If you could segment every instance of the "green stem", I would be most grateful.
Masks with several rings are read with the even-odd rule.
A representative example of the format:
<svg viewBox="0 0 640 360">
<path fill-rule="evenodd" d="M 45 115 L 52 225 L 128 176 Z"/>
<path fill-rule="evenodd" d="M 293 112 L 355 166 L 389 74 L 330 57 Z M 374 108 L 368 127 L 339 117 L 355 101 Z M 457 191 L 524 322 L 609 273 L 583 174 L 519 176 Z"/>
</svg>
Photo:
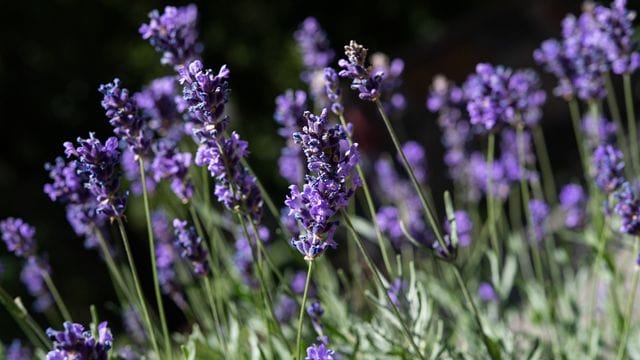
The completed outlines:
<svg viewBox="0 0 640 360">
<path fill-rule="evenodd" d="M 398 154 L 400 157 L 404 167 L 407 172 L 420 200 L 425 213 L 426 218 L 431 227 L 434 232 L 442 250 L 444 251 L 446 255 L 449 255 L 448 247 L 444 239 L 442 231 L 439 225 L 435 211 L 430 205 L 425 196 L 424 192 L 415 175 L 410 164 L 407 159 L 402 149 L 401 145 L 389 120 L 386 114 L 383 106 L 380 100 L 376 100 L 376 105 L 390 136 Z"/>
<path fill-rule="evenodd" d="M 495 221 L 495 214 L 493 190 L 493 168 L 495 149 L 495 135 L 492 131 L 488 136 L 487 159 L 488 164 L 487 193 L 487 198 L 486 200 L 489 231 L 492 245 L 499 263 L 501 259 L 500 254 L 500 249 L 497 237 L 497 233 Z"/>
<path fill-rule="evenodd" d="M 483 343 L 492 359 L 501 359 L 501 355 L 494 342 L 487 336 L 485 331 L 480 317 L 479 312 L 472 298 L 471 297 L 467 287 L 463 280 L 459 270 L 457 266 L 452 264 L 453 271 L 456 279 L 462 291 L 466 301 L 469 305 L 482 338 Z"/>
<path fill-rule="evenodd" d="M 628 144 L 617 101 L 617 97 L 615 91 L 611 78 L 610 73 L 606 71 L 605 76 L 605 82 L 607 93 L 607 102 L 610 112 L 612 118 L 616 126 L 616 131 L 617 141 L 618 147 L 622 150 L 625 155 L 625 158 L 629 158 Z"/>
<path fill-rule="evenodd" d="M 366 180 L 362 168 L 358 162 L 356 168 L 362 184 L 362 188 L 370 215 L 379 246 L 387 272 L 390 274 L 394 274 L 387 251 L 387 245 L 382 235 L 378 222 L 374 203 Z M 347 129 L 347 124 L 344 116 L 340 113 L 339 118 L 342 125 L 345 130 Z M 353 142 L 350 134 L 348 134 L 349 143 L 352 144 Z"/>
<path fill-rule="evenodd" d="M 633 312 L 633 308 L 635 301 L 636 296 L 640 270 L 640 266 L 635 264 L 634 268 L 632 278 L 631 292 L 630 292 L 627 304 L 624 319 L 624 324 L 623 331 L 617 353 L 616 359 L 620 360 L 624 357 L 626 346 L 628 340 Z M 638 249 L 640 245 L 640 237 L 636 236 L 634 248 L 634 255 L 638 253 Z"/>
<path fill-rule="evenodd" d="M 589 166 L 588 157 L 584 145 L 583 137 L 580 122 L 580 112 L 578 103 L 576 99 L 573 99 L 568 102 L 570 111 L 573 129 L 583 169 L 583 173 L 587 174 L 589 171 Z"/>
<path fill-rule="evenodd" d="M 534 126 L 532 130 L 533 134 L 533 138 L 541 170 L 545 195 L 548 203 L 552 205 L 556 203 L 557 199 L 557 192 L 549 155 L 547 148 L 543 130 L 540 126 Z"/>
<path fill-rule="evenodd" d="M 209 278 L 210 277 L 204 276 L 205 290 L 207 294 L 207 297 L 213 317 L 217 327 L 217 336 L 219 341 L 223 348 L 226 348 L 226 342 L 224 338 L 224 333 L 222 328 L 215 301 L 213 297 L 212 289 Z"/>
<path fill-rule="evenodd" d="M 640 169 L 640 164 L 638 142 L 638 131 L 637 133 L 635 114 L 633 100 L 631 81 L 630 74 L 626 72 L 623 76 L 625 103 L 627 115 L 629 138 L 629 145 L 634 172 L 636 175 Z"/>
<path fill-rule="evenodd" d="M 94 232 L 97 239 L 107 266 L 116 284 L 120 289 L 126 296 L 129 302 L 133 303 L 136 297 L 131 295 L 130 289 L 125 283 L 121 274 L 116 265 L 111 253 L 108 248 L 104 237 L 99 229 L 95 228 Z"/>
<path fill-rule="evenodd" d="M 144 167 L 144 161 L 142 157 L 139 157 L 138 160 L 141 179 L 146 220 L 148 237 L 148 241 L 151 261 L 154 289 L 158 310 L 163 336 L 165 349 L 168 359 L 172 359 L 171 343 L 164 309 L 162 296 L 157 272 L 155 246 L 153 232 L 151 221 L 150 210 Z"/>
<path fill-rule="evenodd" d="M 51 342 L 47 338 L 44 331 L 33 319 L 22 305 L 18 305 L 10 295 L 0 286 L 0 302 L 11 315 L 17 323 L 33 343 L 33 345 L 47 351 L 50 349 Z M 32 332 L 30 333 L 26 330 L 28 329 Z M 39 340 L 37 344 L 35 339 Z"/>
<path fill-rule="evenodd" d="M 69 311 L 64 302 L 57 288 L 51 278 L 49 274 L 45 271 L 41 271 L 41 275 L 53 297 L 54 301 L 60 312 L 65 321 L 73 321 Z"/>
<path fill-rule="evenodd" d="M 387 301 L 393 312 L 400 324 L 403 332 L 408 341 L 410 342 L 411 346 L 417 355 L 421 360 L 425 360 L 425 359 L 414 339 L 412 333 L 403 320 L 399 310 L 395 304 L 391 299 L 382 281 L 380 273 L 366 250 L 362 241 L 359 237 L 348 216 L 343 212 L 342 214 L 348 229 L 353 235 L 353 237 L 361 252 L 371 272 L 375 275 L 374 278 L 379 288 L 385 295 Z"/>
<path fill-rule="evenodd" d="M 309 286 L 312 273 L 313 260 L 308 260 L 308 267 L 307 276 L 304 289 L 302 302 L 301 304 L 298 323 L 296 341 L 296 346 L 294 352 L 296 355 L 296 359 L 301 359 L 301 353 L 302 351 L 301 346 L 301 342 L 302 326 L 305 310 L 305 304 L 307 299 Z"/>
<path fill-rule="evenodd" d="M 150 316 L 146 304 L 133 258 L 128 238 L 121 218 L 116 216 L 116 219 L 123 242 L 128 262 L 133 279 L 134 285 L 142 313 L 152 346 L 156 354 L 159 356 L 160 354 L 157 342 L 155 336 L 155 330 L 152 325 Z"/>
</svg>

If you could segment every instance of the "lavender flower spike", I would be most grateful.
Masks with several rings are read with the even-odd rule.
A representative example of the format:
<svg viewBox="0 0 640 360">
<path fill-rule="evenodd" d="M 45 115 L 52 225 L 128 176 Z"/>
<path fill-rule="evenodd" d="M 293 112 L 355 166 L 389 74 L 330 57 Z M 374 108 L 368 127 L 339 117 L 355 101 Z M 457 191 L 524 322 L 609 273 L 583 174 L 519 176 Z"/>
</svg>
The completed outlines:
<svg viewBox="0 0 640 360">
<path fill-rule="evenodd" d="M 340 77 L 348 78 L 352 79 L 351 88 L 359 91 L 359 95 L 360 99 L 370 101 L 377 101 L 381 95 L 381 89 L 384 73 L 379 71 L 374 73 L 366 64 L 367 54 L 368 50 L 356 42 L 352 40 L 349 44 L 344 47 L 347 59 L 340 59 L 338 64 L 342 69 L 339 73 Z"/>
<path fill-rule="evenodd" d="M 17 256 L 26 258 L 34 254 L 36 250 L 35 233 L 35 228 L 22 220 L 23 219 L 10 217 L 0 221 L 0 231 L 2 234 L 2 238 L 9 252 L 13 252 Z"/>
<path fill-rule="evenodd" d="M 333 51 L 330 47 L 328 37 L 318 22 L 314 17 L 308 17 L 303 22 L 295 33 L 294 36 L 303 59 L 303 64 L 306 70 L 302 75 L 302 79 L 307 83 L 311 81 L 312 74 L 317 70 L 321 70 L 330 64 L 333 60 L 335 55 Z"/>
<path fill-rule="evenodd" d="M 607 8 L 601 5 L 596 6 L 594 10 L 594 15 L 602 30 L 607 34 L 602 43 L 606 55 L 608 60 L 611 64 L 612 71 L 616 74 L 629 74 L 640 67 L 640 54 L 635 50 L 637 45 L 634 36 L 634 30 L 633 21 L 636 16 L 636 12 L 628 10 L 626 7 L 627 0 L 616 0 L 611 3 L 611 7 Z"/>
<path fill-rule="evenodd" d="M 531 231 L 533 239 L 537 242 L 542 241 L 546 233 L 546 225 L 547 219 L 549 215 L 549 208 L 547 204 L 543 201 L 539 199 L 531 199 L 528 205 L 531 218 Z"/>
<path fill-rule="evenodd" d="M 163 179 L 169 179 L 171 182 L 171 189 L 183 203 L 187 204 L 193 195 L 194 189 L 192 184 L 188 179 L 188 171 L 192 161 L 192 154 L 189 152 L 179 152 L 176 145 L 172 140 L 166 139 L 162 139 L 154 144 L 154 152 L 155 156 L 151 165 L 154 180 L 158 182 Z"/>
<path fill-rule="evenodd" d="M 614 210 L 621 218 L 622 222 L 620 228 L 620 232 L 635 236 L 640 235 L 640 199 L 637 194 L 637 190 L 630 183 L 626 182 L 621 186 L 621 190 L 616 193 L 616 197 L 618 200 Z"/>
<path fill-rule="evenodd" d="M 114 128 L 114 133 L 126 142 L 138 156 L 144 153 L 148 150 L 150 142 L 150 134 L 139 109 L 133 98 L 129 95 L 129 91 L 125 88 L 121 87 L 120 80 L 116 78 L 112 83 L 104 84 L 99 87 L 99 91 L 104 95 L 101 105 L 106 110 L 105 114 Z"/>
<path fill-rule="evenodd" d="M 581 228 L 586 222 L 586 195 L 582 187 L 577 184 L 567 184 L 562 189 L 559 196 L 560 200 L 560 206 L 564 214 L 564 223 L 567 228 L 573 230 Z"/>
<path fill-rule="evenodd" d="M 173 224 L 176 238 L 175 243 L 177 247 L 181 249 L 181 256 L 190 261 L 194 269 L 195 276 L 203 277 L 207 276 L 209 272 L 209 264 L 207 254 L 202 244 L 202 239 L 196 235 L 194 227 L 187 227 L 187 222 L 179 219 L 174 219 Z"/>
<path fill-rule="evenodd" d="M 28 360 L 33 359 L 32 354 L 30 349 L 22 345 L 21 341 L 17 339 L 14 339 L 11 344 L 6 350 L 5 356 L 5 360 Z"/>
<path fill-rule="evenodd" d="M 333 360 L 337 359 L 335 351 L 328 349 L 324 343 L 314 344 L 308 347 L 306 351 L 308 353 L 304 360 Z"/>
<path fill-rule="evenodd" d="M 48 337 L 53 343 L 53 350 L 48 353 L 46 359 L 51 360 L 85 359 L 88 360 L 107 360 L 109 357 L 109 352 L 112 347 L 113 337 L 108 327 L 106 322 L 100 323 L 97 328 L 97 338 L 92 335 L 90 331 L 86 331 L 83 325 L 77 323 L 65 322 L 63 325 L 65 330 L 57 331 L 50 328 L 46 331 Z"/>
<path fill-rule="evenodd" d="M 309 260 L 313 260 L 329 247 L 335 248 L 336 244 L 333 240 L 333 235 L 336 229 L 337 223 L 330 220 L 337 212 L 346 207 L 350 198 L 359 184 L 359 179 L 351 177 L 358 160 L 358 149 L 357 144 L 349 145 L 345 131 L 340 125 L 328 126 L 328 113 L 325 108 L 320 116 L 316 116 L 308 112 L 304 113 L 308 124 L 299 132 L 294 134 L 294 141 L 302 147 L 305 156 L 309 173 L 301 192 L 297 185 L 290 185 L 290 194 L 284 203 L 290 208 L 289 214 L 295 217 L 306 230 L 296 238 L 292 239 L 291 244 Z"/>
<path fill-rule="evenodd" d="M 176 66 L 181 65 L 197 58 L 203 47 L 197 42 L 198 34 L 196 27 L 198 12 L 196 5 L 191 4 L 184 7 L 179 7 L 167 6 L 161 16 L 158 10 L 154 10 L 149 13 L 149 23 L 140 25 L 139 32 L 143 39 L 147 39 L 157 52 L 162 54 L 161 63 Z"/>
<path fill-rule="evenodd" d="M 24 266 L 20 276 L 21 280 L 29 292 L 36 300 L 33 305 L 34 309 L 38 312 L 43 312 L 49 308 L 54 303 L 50 293 L 47 288 L 43 277 L 44 273 L 49 274 L 51 269 L 46 259 L 35 256 L 30 256 Z"/>
<path fill-rule="evenodd" d="M 622 184 L 625 181 L 623 173 L 624 169 L 624 162 L 622 152 L 612 145 L 600 145 L 594 150 L 593 157 L 593 170 L 595 173 L 595 181 L 597 186 L 606 194 L 610 194 L 617 190 Z"/>
<path fill-rule="evenodd" d="M 120 182 L 118 168 L 120 157 L 120 153 L 118 149 L 118 140 L 114 137 L 110 137 L 103 145 L 99 140 L 94 137 L 94 133 L 90 133 L 87 139 L 77 138 L 78 147 L 76 147 L 70 142 L 64 142 L 65 153 L 68 158 L 75 158 L 77 161 L 78 175 L 85 176 L 90 180 L 85 185 L 90 191 L 98 203 L 96 210 L 97 213 L 111 218 L 119 217 L 123 215 L 126 204 L 127 193 L 123 195 L 119 193 L 119 188 Z"/>
<path fill-rule="evenodd" d="M 324 69 L 325 89 L 326 95 L 329 100 L 331 104 L 331 110 L 334 114 L 338 115 L 342 115 L 344 109 L 340 101 L 341 93 L 338 75 L 334 69 L 330 67 Z"/>
</svg>

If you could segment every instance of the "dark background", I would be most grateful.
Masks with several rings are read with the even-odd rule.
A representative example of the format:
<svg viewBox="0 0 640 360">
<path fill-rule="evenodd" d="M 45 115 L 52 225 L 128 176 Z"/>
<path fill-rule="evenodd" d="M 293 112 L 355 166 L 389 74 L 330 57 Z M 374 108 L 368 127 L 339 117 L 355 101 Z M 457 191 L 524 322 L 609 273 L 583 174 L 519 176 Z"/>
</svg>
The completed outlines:
<svg viewBox="0 0 640 360">
<path fill-rule="evenodd" d="M 430 177 L 436 194 L 447 186 L 435 116 L 425 111 L 424 102 L 432 77 L 440 72 L 461 83 L 481 60 L 515 67 L 534 66 L 531 54 L 543 39 L 559 35 L 561 19 L 567 12 L 579 12 L 580 1 L 529 0 L 509 1 L 426 1 L 416 2 L 360 0 L 311 2 L 234 0 L 198 2 L 200 13 L 200 38 L 205 46 L 203 57 L 207 67 L 217 68 L 225 62 L 231 69 L 233 126 L 248 140 L 253 151 L 250 161 L 277 200 L 282 199 L 286 186 L 279 178 L 274 165 L 282 143 L 272 117 L 275 96 L 289 88 L 303 88 L 299 78 L 300 65 L 292 33 L 307 15 L 315 15 L 328 33 L 336 53 L 352 38 L 372 49 L 406 61 L 404 89 L 409 105 L 403 121 L 413 138 L 426 145 L 430 166 Z M 99 104 L 98 86 L 118 76 L 133 92 L 155 77 L 172 73 L 171 69 L 160 65 L 158 56 L 136 31 L 151 9 L 164 7 L 168 3 L 148 1 L 122 1 L 47 0 L 43 1 L 5 1 L 0 12 L 0 219 L 10 216 L 21 217 L 37 227 L 40 248 L 49 254 L 55 280 L 77 320 L 88 320 L 88 304 L 102 304 L 113 296 L 105 268 L 96 253 L 86 251 L 66 222 L 62 207 L 51 202 L 41 190 L 47 176 L 42 164 L 62 154 L 62 142 L 95 131 L 101 139 L 112 133 Z M 543 120 L 554 168 L 562 183 L 570 178 L 577 159 L 566 108 L 563 103 L 549 95 Z M 347 109 L 353 115 L 362 148 L 368 155 L 391 148 L 371 105 L 360 103 Z M 1 283 L 11 294 L 20 295 L 28 305 L 31 301 L 19 282 L 19 263 L 0 245 L 0 260 L 6 268 L 0 279 Z M 14 336 L 20 336 L 5 310 L 0 310 L 0 340 L 7 342 Z M 134 240 L 144 250 L 144 231 L 133 228 Z M 544 75 L 544 86 L 549 92 L 555 81 Z"/>
</svg>

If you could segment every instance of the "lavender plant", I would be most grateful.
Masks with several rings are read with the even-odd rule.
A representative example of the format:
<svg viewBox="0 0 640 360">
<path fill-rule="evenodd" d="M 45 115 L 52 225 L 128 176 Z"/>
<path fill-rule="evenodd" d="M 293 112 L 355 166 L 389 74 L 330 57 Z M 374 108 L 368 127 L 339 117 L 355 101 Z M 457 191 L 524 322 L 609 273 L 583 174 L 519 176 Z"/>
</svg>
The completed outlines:
<svg viewBox="0 0 640 360">
<path fill-rule="evenodd" d="M 558 80 L 552 94 L 568 102 L 577 149 L 581 169 L 556 193 L 556 175 L 543 132 L 546 93 L 536 71 L 480 62 L 459 85 L 440 74 L 426 87 L 428 111 L 437 114 L 448 176 L 429 170 L 435 145 L 401 137 L 402 115 L 410 99 L 402 94 L 405 61 L 370 52 L 356 41 L 349 41 L 340 60 L 317 19 L 307 17 L 291 37 L 300 52 L 300 90 L 285 90 L 275 100 L 275 117 L 283 143 L 277 170 L 289 186 L 286 196 L 277 199 L 278 191 L 264 186 L 251 167 L 256 144 L 243 139 L 229 116 L 232 77 L 229 67 L 206 68 L 197 28 L 198 11 L 195 5 L 154 10 L 138 32 L 149 42 L 169 71 L 137 92 L 130 92 L 119 78 L 99 87 L 101 104 L 115 137 L 94 134 L 63 144 L 65 155 L 44 166 L 49 178 L 43 191 L 52 201 L 63 205 L 69 224 L 88 249 L 97 250 L 113 284 L 115 298 L 104 313 L 69 311 L 53 280 L 59 276 L 36 239 L 36 228 L 16 216 L 0 221 L 0 232 L 7 252 L 24 267 L 20 276 L 29 298 L 22 299 L 0 286 L 0 302 L 26 337 L 0 349 L 5 359 L 87 359 L 301 359 L 628 358 L 639 358 L 636 293 L 640 276 L 640 168 L 632 80 L 640 64 L 633 23 L 635 15 L 622 0 L 607 6 L 587 1 L 579 15 L 567 15 L 561 25 L 561 39 L 544 41 L 531 59 Z M 394 147 L 377 155 L 360 147 L 362 128 L 352 114 L 369 114 L 365 121 L 382 121 Z M 618 110 L 615 89 L 618 76 L 623 79 L 626 125 Z M 133 225 L 144 218 L 148 248 L 138 246 Z M 451 189 L 437 195 L 431 186 L 442 176 Z M 73 321 L 72 317 L 92 319 L 87 327 Z M 142 267 L 151 265 L 151 276 L 140 276 Z M 376 112 L 357 111 L 374 105 Z M 166 311 L 178 313 L 169 322 Z"/>
</svg>

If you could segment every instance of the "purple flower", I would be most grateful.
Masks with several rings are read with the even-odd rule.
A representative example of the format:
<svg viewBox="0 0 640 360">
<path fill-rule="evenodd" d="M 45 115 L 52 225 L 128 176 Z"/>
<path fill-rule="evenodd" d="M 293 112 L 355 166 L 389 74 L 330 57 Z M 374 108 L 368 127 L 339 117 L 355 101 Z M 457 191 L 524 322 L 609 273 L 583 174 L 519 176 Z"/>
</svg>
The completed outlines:
<svg viewBox="0 0 640 360">
<path fill-rule="evenodd" d="M 155 143 L 153 148 L 155 156 L 151 165 L 151 170 L 154 179 L 157 183 L 163 179 L 169 179 L 171 182 L 171 189 L 183 203 L 188 203 L 193 195 L 193 186 L 188 179 L 188 172 L 191 165 L 192 157 L 191 153 L 187 152 L 178 152 L 177 145 L 173 141 L 166 139 L 162 139 Z"/>
<path fill-rule="evenodd" d="M 158 274 L 158 279 L 163 293 L 171 298 L 178 307 L 182 309 L 186 309 L 187 305 L 178 282 L 175 266 L 175 262 L 177 258 L 176 250 L 172 242 L 173 234 L 170 228 L 165 212 L 157 211 L 152 214 L 151 218 L 154 234 L 156 241 L 155 247 L 156 263 Z"/>
<path fill-rule="evenodd" d="M 593 152 L 593 170 L 595 173 L 595 181 L 600 190 L 607 194 L 611 194 L 619 188 L 623 182 L 625 182 L 623 173 L 624 169 L 624 162 L 622 152 L 612 145 L 599 145 Z"/>
<path fill-rule="evenodd" d="M 236 250 L 233 258 L 235 266 L 246 285 L 252 288 L 257 288 L 259 284 L 258 280 L 254 275 L 254 260 L 252 247 L 257 247 L 256 236 L 251 226 L 247 230 L 251 239 L 247 239 L 247 238 L 242 227 L 237 227 L 237 231 L 235 245 Z M 258 234 L 257 238 L 264 243 L 268 242 L 270 235 L 268 230 L 265 226 L 258 229 Z"/>
<path fill-rule="evenodd" d="M 299 306 L 297 302 L 289 296 L 285 295 L 280 295 L 274 309 L 274 313 L 276 318 L 279 323 L 284 324 L 289 323 L 296 315 L 299 311 Z"/>
<path fill-rule="evenodd" d="M 205 70 L 201 61 L 196 60 L 185 66 L 180 66 L 178 70 L 180 78 L 180 84 L 184 85 L 183 94 L 183 98 L 188 106 L 188 110 L 191 116 L 199 123 L 199 127 L 194 130 L 195 135 L 199 138 L 202 143 L 205 139 L 218 138 L 224 131 L 228 123 L 228 117 L 222 117 L 225 105 L 228 102 L 230 91 L 228 80 L 230 73 L 226 65 L 222 66 L 217 75 L 210 69 Z"/>
<path fill-rule="evenodd" d="M 122 321 L 124 328 L 127 333 L 136 343 L 140 344 L 144 344 L 147 337 L 146 332 L 142 323 L 142 320 L 138 311 L 134 306 L 130 305 L 124 309 L 122 315 Z"/>
<path fill-rule="evenodd" d="M 106 321 L 101 323 L 97 327 L 98 334 L 97 338 L 92 335 L 90 331 L 86 331 L 82 325 L 77 323 L 65 322 L 63 325 L 65 330 L 57 331 L 50 328 L 46 331 L 48 337 L 53 343 L 53 350 L 47 354 L 47 360 L 87 359 L 88 360 L 107 360 L 109 356 L 109 351 L 112 346 L 113 338 Z"/>
<path fill-rule="evenodd" d="M 537 242 L 542 241 L 546 233 L 547 221 L 549 214 L 549 208 L 547 204 L 542 200 L 538 199 L 531 199 L 528 204 L 529 211 L 531 218 L 531 231 L 533 239 Z"/>
<path fill-rule="evenodd" d="M 492 192 L 493 196 L 504 201 L 507 198 L 510 192 L 510 181 L 507 170 L 501 161 L 494 161 L 491 172 L 489 170 L 489 166 L 483 154 L 474 151 L 470 156 L 469 163 L 469 171 L 472 175 L 473 186 L 486 194 L 488 190 L 488 179 L 491 178 L 492 182 Z"/>
<path fill-rule="evenodd" d="M 404 60 L 397 58 L 390 60 L 384 53 L 374 53 L 371 57 L 371 62 L 372 68 L 371 73 L 383 73 L 383 78 L 381 88 L 381 100 L 386 112 L 390 114 L 398 114 L 405 110 L 407 104 L 404 95 L 398 91 L 402 84 L 402 76 L 404 69 Z"/>
<path fill-rule="evenodd" d="M 595 148 L 601 144 L 607 144 L 616 143 L 617 127 L 615 123 L 601 116 L 598 118 L 594 118 L 591 113 L 586 113 L 583 117 L 581 126 L 585 136 L 589 148 Z"/>
<path fill-rule="evenodd" d="M 528 166 L 535 166 L 536 159 L 531 140 L 531 135 L 529 131 L 525 130 L 522 134 L 522 139 L 519 139 L 517 133 L 514 129 L 509 128 L 503 130 L 501 134 L 500 148 L 501 154 L 498 160 L 504 170 L 506 178 L 512 182 L 518 182 L 522 176 L 529 179 L 535 175 L 533 171 L 527 170 Z M 524 155 L 524 174 L 521 174 L 520 163 L 519 159 L 521 151 Z M 523 146 L 522 150 L 519 150 L 520 146 Z"/>
<path fill-rule="evenodd" d="M 99 91 L 104 95 L 101 104 L 105 110 L 105 114 L 108 119 L 110 124 L 114 127 L 114 133 L 127 143 L 136 155 L 144 154 L 149 149 L 151 135 L 136 103 L 133 98 L 129 95 L 129 91 L 125 88 L 121 88 L 120 80 L 116 78 L 112 83 L 104 84 L 99 87 Z"/>
<path fill-rule="evenodd" d="M 585 193 L 582 187 L 577 184 L 567 184 L 562 189 L 559 196 L 560 202 L 560 206 L 564 214 L 564 223 L 566 227 L 572 230 L 580 229 L 586 223 L 586 203 L 587 201 Z"/>
<path fill-rule="evenodd" d="M 381 89 L 384 78 L 384 73 L 380 71 L 376 72 L 366 66 L 367 49 L 352 40 L 349 44 L 344 47 L 347 59 L 340 59 L 338 64 L 342 69 L 339 73 L 340 77 L 348 78 L 352 79 L 351 89 L 358 90 L 360 99 L 370 101 L 377 101 L 381 95 Z"/>
<path fill-rule="evenodd" d="M 27 347 L 23 346 L 20 340 L 16 339 L 12 341 L 9 347 L 7 347 L 5 354 L 5 360 L 28 360 L 33 359 L 31 350 Z"/>
<path fill-rule="evenodd" d="M 626 182 L 621 185 L 620 190 L 615 194 L 618 201 L 614 209 L 616 213 L 621 217 L 622 223 L 620 227 L 620 232 L 634 236 L 640 235 L 640 200 L 637 195 L 637 190 L 630 183 Z"/>
<path fill-rule="evenodd" d="M 337 359 L 335 351 L 327 348 L 324 343 L 318 344 L 313 344 L 307 348 L 307 355 L 305 360 L 333 360 Z"/>
<path fill-rule="evenodd" d="M 408 291 L 408 283 L 397 276 L 393 281 L 388 287 L 387 292 L 392 303 L 396 306 L 401 306 L 401 304 L 407 301 L 405 293 Z"/>
<path fill-rule="evenodd" d="M 138 159 L 138 157 L 130 147 L 126 147 L 122 152 L 120 161 L 123 172 L 124 178 L 130 182 L 129 188 L 132 193 L 136 195 L 142 195 L 143 189 Z M 154 194 L 157 183 L 151 175 L 151 158 L 146 154 L 142 157 L 144 160 L 144 167 L 147 191 L 150 194 Z"/>
<path fill-rule="evenodd" d="M 177 102 L 180 98 L 176 96 L 177 91 L 176 86 L 177 82 L 175 76 L 168 76 L 159 78 L 153 80 L 141 91 L 134 94 L 133 98 L 136 104 L 147 118 L 147 125 L 154 133 L 158 137 L 167 137 L 175 141 L 179 140 L 183 133 L 183 125 L 181 121 L 181 116 Z"/>
<path fill-rule="evenodd" d="M 537 74 L 530 69 L 514 70 L 501 66 L 496 67 L 485 63 L 481 63 L 476 66 L 476 73 L 469 76 L 464 85 L 465 95 L 468 99 L 467 108 L 471 124 L 481 124 L 486 130 L 490 130 L 500 123 L 514 125 L 521 123 L 531 126 L 536 124 L 541 116 L 541 107 L 544 103 L 546 98 L 544 91 L 540 89 L 540 84 Z"/>
<path fill-rule="evenodd" d="M 321 305 L 319 301 L 314 301 L 307 307 L 306 311 L 311 320 L 313 328 L 320 337 L 323 337 L 323 327 L 321 319 L 324 314 L 324 310 Z"/>
<path fill-rule="evenodd" d="M 184 64 L 198 57 L 202 47 L 197 41 L 198 35 L 196 27 L 198 12 L 196 5 L 192 4 L 184 7 L 179 7 L 167 6 L 161 16 L 158 10 L 154 10 L 149 13 L 149 23 L 140 25 L 139 32 L 144 40 L 148 40 L 157 52 L 162 54 L 161 63 L 175 66 Z"/>
<path fill-rule="evenodd" d="M 337 115 L 342 115 L 344 109 L 340 101 L 341 93 L 339 79 L 337 72 L 331 67 L 326 67 L 324 71 L 325 89 L 326 95 L 330 103 L 330 107 L 332 112 Z"/>
<path fill-rule="evenodd" d="M 330 64 L 333 60 L 335 55 L 333 51 L 330 47 L 330 43 L 326 34 L 318 22 L 314 17 L 307 17 L 302 23 L 294 34 L 295 40 L 302 56 L 303 63 L 305 70 L 302 75 L 302 79 L 309 84 L 312 74 L 316 71 L 321 70 Z"/>
<path fill-rule="evenodd" d="M 30 295 L 36 298 L 36 300 L 33 305 L 35 311 L 39 312 L 43 312 L 49 308 L 52 304 L 52 298 L 44 281 L 43 274 L 51 274 L 51 269 L 46 259 L 34 256 L 30 256 L 25 263 L 20 276 L 21 280 L 27 289 Z"/>
<path fill-rule="evenodd" d="M 96 210 L 98 214 L 113 218 L 118 217 L 123 215 L 126 204 L 127 194 L 121 195 L 119 192 L 119 186 L 120 182 L 117 167 L 119 163 L 120 155 L 118 148 L 118 140 L 114 137 L 110 137 L 103 145 L 99 140 L 94 137 L 94 133 L 90 133 L 88 139 L 77 138 L 78 147 L 76 147 L 70 142 L 64 142 L 66 158 L 75 158 L 77 161 L 77 170 L 79 175 L 86 176 L 89 180 L 85 185 L 90 191 L 98 203 Z"/>
<path fill-rule="evenodd" d="M 209 266 L 208 255 L 202 244 L 202 239 L 196 235 L 194 227 L 187 227 L 187 222 L 179 219 L 173 219 L 174 234 L 176 235 L 175 246 L 181 250 L 180 256 L 189 261 L 193 267 L 195 275 L 199 277 L 206 277 L 209 273 Z"/>
<path fill-rule="evenodd" d="M 493 287 L 490 283 L 486 282 L 481 282 L 478 289 L 478 295 L 480 299 L 486 302 L 493 301 L 497 300 L 497 296 Z"/>
<path fill-rule="evenodd" d="M 299 295 L 303 295 L 306 283 L 307 273 L 303 271 L 297 271 L 294 275 L 291 281 L 291 289 L 294 294 Z M 308 290 L 308 296 L 312 298 L 316 296 L 317 290 L 315 284 L 311 278 Z"/>
<path fill-rule="evenodd" d="M 293 216 L 301 223 L 306 232 L 291 240 L 291 244 L 310 261 L 322 253 L 328 247 L 336 247 L 333 237 L 337 223 L 330 220 L 337 212 L 346 207 L 359 182 L 351 176 L 358 161 L 358 144 L 348 144 L 345 130 L 339 125 L 329 126 L 327 110 L 325 108 L 320 116 L 316 116 L 308 112 L 304 113 L 308 123 L 301 131 L 294 134 L 294 140 L 303 150 L 306 160 L 309 173 L 305 178 L 306 182 L 301 192 L 297 185 L 290 185 L 290 193 L 285 202 Z"/>
<path fill-rule="evenodd" d="M 13 252 L 16 256 L 26 258 L 34 254 L 37 247 L 35 239 L 34 240 L 36 229 L 19 218 L 10 217 L 0 221 L 0 231 L 2 234 L 2 238 L 9 252 Z"/>
<path fill-rule="evenodd" d="M 296 146 L 288 146 L 282 147 L 280 156 L 278 159 L 278 167 L 280 175 L 289 183 L 298 184 L 303 180 L 305 170 L 302 157 L 303 155 L 301 149 Z"/>
<path fill-rule="evenodd" d="M 277 131 L 280 135 L 287 139 L 291 138 L 294 133 L 301 130 L 306 123 L 304 113 L 307 109 L 306 104 L 307 97 L 305 92 L 301 90 L 287 90 L 286 92 L 276 97 L 276 109 L 274 115 L 275 121 L 283 127 Z"/>
<path fill-rule="evenodd" d="M 457 230 L 457 234 L 460 247 L 466 247 L 470 245 L 472 241 L 473 224 L 469 216 L 466 211 L 460 210 L 456 210 L 454 214 L 456 223 Z M 449 221 L 445 221 L 444 225 L 444 229 L 446 233 L 450 233 L 451 230 Z"/>
<path fill-rule="evenodd" d="M 636 15 L 635 11 L 629 11 L 626 7 L 626 0 L 616 0 L 611 3 L 610 9 L 601 5 L 597 5 L 593 11 L 594 16 L 601 28 L 599 29 L 607 35 L 602 39 L 601 46 L 604 51 L 614 73 L 619 74 L 629 74 L 636 70 L 640 65 L 640 54 L 635 50 L 637 45 L 634 39 L 634 32 L 633 21 Z"/>
<path fill-rule="evenodd" d="M 402 146 L 402 150 L 410 165 L 419 183 L 425 183 L 427 176 L 426 161 L 426 157 L 424 147 L 418 143 L 414 141 L 408 141 Z M 400 159 L 399 154 L 396 158 Z"/>
</svg>

